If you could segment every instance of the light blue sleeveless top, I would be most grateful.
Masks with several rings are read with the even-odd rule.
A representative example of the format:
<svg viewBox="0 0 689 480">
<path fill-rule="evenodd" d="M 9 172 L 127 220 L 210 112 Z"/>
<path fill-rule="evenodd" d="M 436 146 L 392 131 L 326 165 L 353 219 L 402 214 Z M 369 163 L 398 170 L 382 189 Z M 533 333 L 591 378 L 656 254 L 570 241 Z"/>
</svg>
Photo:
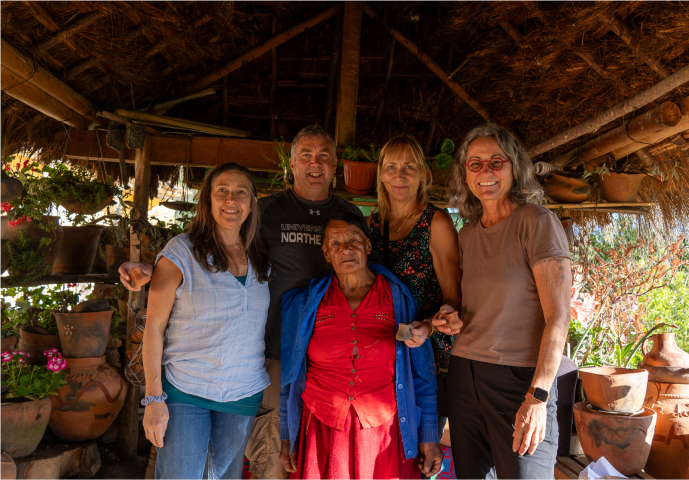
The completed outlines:
<svg viewBox="0 0 689 480">
<path fill-rule="evenodd" d="M 175 293 L 176 297 L 167 326 L 162 359 L 167 381 L 182 392 L 218 402 L 235 401 L 254 395 L 271 384 L 264 365 L 264 338 L 269 302 L 268 282 L 259 283 L 250 261 L 245 286 L 228 271 L 212 273 L 202 267 L 194 257 L 188 234 L 174 237 L 157 257 L 164 257 L 173 262 L 183 273 L 183 281 Z"/>
</svg>

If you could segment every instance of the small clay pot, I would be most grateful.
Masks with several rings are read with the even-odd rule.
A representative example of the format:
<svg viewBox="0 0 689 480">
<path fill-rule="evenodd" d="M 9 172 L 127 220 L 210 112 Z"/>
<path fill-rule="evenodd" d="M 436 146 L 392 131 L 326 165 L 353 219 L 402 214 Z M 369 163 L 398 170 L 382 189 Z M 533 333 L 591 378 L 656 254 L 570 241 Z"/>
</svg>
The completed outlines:
<svg viewBox="0 0 689 480">
<path fill-rule="evenodd" d="M 616 203 L 629 202 L 635 202 L 642 180 L 648 175 L 642 174 L 634 174 L 612 173 L 600 176 L 599 187 L 602 198 L 607 201 Z"/>
<path fill-rule="evenodd" d="M 111 194 L 98 204 L 85 204 L 81 203 L 71 196 L 60 202 L 60 205 L 67 210 L 75 214 L 92 215 L 102 210 L 107 206 L 111 204 L 113 196 Z"/>
<path fill-rule="evenodd" d="M 106 245 L 105 248 L 106 255 L 107 273 L 109 277 L 119 277 L 118 269 L 122 264 L 130 259 L 130 247 L 117 247 L 110 245 Z"/>
<path fill-rule="evenodd" d="M 10 456 L 4 452 L 1 453 L 0 468 L 0 477 L 3 480 L 12 480 L 16 479 L 17 471 L 16 464 Z"/>
<path fill-rule="evenodd" d="M 66 274 L 85 274 L 89 273 L 93 265 L 97 251 L 98 242 L 104 228 L 99 226 L 86 226 L 80 227 L 66 226 L 61 228 L 63 228 L 64 236 L 62 244 L 58 252 L 53 268 L 53 273 Z"/>
<path fill-rule="evenodd" d="M 78 313 L 55 313 L 64 356 L 70 358 L 90 358 L 104 355 L 114 309 L 100 312 Z"/>
<path fill-rule="evenodd" d="M 56 348 L 62 353 L 59 335 L 45 334 L 45 330 L 40 327 L 34 326 L 24 327 L 20 327 L 20 338 L 17 345 L 17 350 L 21 350 L 31 355 L 25 361 L 31 365 L 47 365 L 47 359 L 43 354 L 44 351 Z"/>
<path fill-rule="evenodd" d="M 107 364 L 105 355 L 93 358 L 67 358 L 67 367 L 64 371 L 67 384 L 59 389 L 57 395 L 51 396 L 52 406 L 49 425 L 54 434 L 64 441 L 77 442 L 94 439 L 102 435 L 114 422 L 124 403 L 128 386 L 120 370 Z"/>
<path fill-rule="evenodd" d="M 1 339 L 1 347 L 2 353 L 15 350 L 18 338 L 18 337 L 13 335 Z"/>
<path fill-rule="evenodd" d="M 371 193 L 375 190 L 378 168 L 378 162 L 361 162 L 342 159 L 344 170 L 345 190 L 350 193 L 363 195 Z"/>
<path fill-rule="evenodd" d="M 581 178 L 581 175 L 577 173 L 559 172 L 554 172 L 548 176 L 543 178 L 544 190 L 549 197 L 557 202 L 566 203 L 582 203 L 589 199 L 592 191 L 591 187 L 587 181 Z"/>
<path fill-rule="evenodd" d="M 641 369 L 630 369 L 615 367 L 590 367 L 579 369 L 579 373 L 587 398 L 593 407 L 600 410 L 630 414 L 638 411 L 642 408 L 648 380 L 648 371 Z"/>
<path fill-rule="evenodd" d="M 28 456 L 34 452 L 45 432 L 50 417 L 51 405 L 50 397 L 39 400 L 3 400 L 0 410 L 1 414 L 1 436 L 2 450 L 15 459 Z"/>
<path fill-rule="evenodd" d="M 137 267 L 130 272 L 131 282 L 132 287 L 140 287 L 146 284 L 151 280 L 151 276 L 144 273 L 142 267 Z"/>
<path fill-rule="evenodd" d="M 657 413 L 648 408 L 644 408 L 642 413 L 634 416 L 619 415 L 592 411 L 586 407 L 587 402 L 582 402 L 574 405 L 574 416 L 578 437 L 588 461 L 596 461 L 604 456 L 614 468 L 624 475 L 632 475 L 641 471 L 646 464 L 651 448 L 657 417 Z"/>
<path fill-rule="evenodd" d="M 689 385 L 689 368 L 665 366 L 657 366 L 647 365 L 640 363 L 636 366 L 640 369 L 643 369 L 649 371 L 649 382 L 659 382 L 664 383 Z"/>
</svg>

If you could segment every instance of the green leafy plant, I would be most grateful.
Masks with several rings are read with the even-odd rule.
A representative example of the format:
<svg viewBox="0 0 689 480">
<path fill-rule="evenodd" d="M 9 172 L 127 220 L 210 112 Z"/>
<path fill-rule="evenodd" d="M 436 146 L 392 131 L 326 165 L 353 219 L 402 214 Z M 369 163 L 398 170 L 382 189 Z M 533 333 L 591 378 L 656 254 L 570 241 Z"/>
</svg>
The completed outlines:
<svg viewBox="0 0 689 480">
<path fill-rule="evenodd" d="M 25 361 L 30 355 L 22 351 L 6 352 L 2 353 L 2 387 L 8 389 L 5 397 L 9 399 L 14 398 L 23 398 L 31 400 L 39 400 L 56 394 L 59 388 L 67 384 L 62 372 L 67 366 L 67 362 L 56 349 L 43 352 L 48 359 L 47 366 L 30 365 Z"/>
<path fill-rule="evenodd" d="M 43 286 L 34 288 L 24 287 L 16 287 L 3 289 L 3 325 L 6 321 L 14 325 L 17 331 L 22 326 L 35 324 L 47 330 L 52 334 L 58 334 L 57 325 L 54 314 L 55 312 L 62 313 L 79 302 L 79 294 L 71 290 L 58 286 L 51 288 Z M 9 305 L 5 297 L 14 298 L 14 306 Z M 67 286 L 76 286 L 76 284 L 67 284 Z"/>
<path fill-rule="evenodd" d="M 441 170 L 448 168 L 452 163 L 453 159 L 452 155 L 454 151 L 455 147 L 454 143 L 451 139 L 447 138 L 442 142 L 440 149 L 440 153 L 435 156 L 435 165 L 436 169 Z"/>
<path fill-rule="evenodd" d="M 26 160 L 22 163 L 16 162 L 16 170 L 10 170 L 10 163 L 15 160 L 11 156 L 4 164 L 5 173 L 9 176 L 20 180 L 23 186 L 23 190 L 20 196 L 7 204 L 2 205 L 10 219 L 9 227 L 14 227 L 25 221 L 40 221 L 61 198 L 59 192 L 55 191 L 48 177 L 44 174 L 44 170 L 49 167 L 41 167 L 38 163 Z M 40 227 L 47 231 L 53 230 L 56 226 L 49 223 L 40 223 Z"/>
<path fill-rule="evenodd" d="M 371 144 L 369 149 L 359 149 L 359 161 L 365 161 L 375 163 L 377 163 L 379 159 L 381 150 L 380 148 L 377 149 L 374 144 Z"/>
<path fill-rule="evenodd" d="M 40 238 L 38 244 L 26 238 L 23 230 L 19 229 L 17 232 L 17 241 L 7 243 L 5 250 L 2 254 L 8 256 L 8 269 L 14 275 L 18 277 L 20 282 L 24 283 L 28 283 L 39 279 L 45 275 L 50 267 L 45 261 L 45 257 L 43 248 L 51 244 L 53 240 L 48 232 L 45 237 Z"/>
<path fill-rule="evenodd" d="M 360 151 L 358 148 L 354 147 L 346 146 L 344 150 L 341 155 L 341 158 L 350 161 L 359 161 L 359 157 Z"/>
<path fill-rule="evenodd" d="M 284 182 L 292 172 L 290 163 L 291 153 L 286 147 L 284 137 L 280 137 L 280 141 L 276 139 L 273 148 L 278 157 L 278 162 L 264 154 L 264 157 L 274 163 L 280 168 L 281 172 L 278 172 L 273 179 L 273 183 L 278 182 Z"/>
<path fill-rule="evenodd" d="M 3 299 L 2 303 L 0 307 L 2 320 L 1 329 L 1 338 L 6 338 L 12 336 L 19 336 L 19 329 L 21 326 L 21 319 L 17 308 L 16 308 Z"/>
</svg>

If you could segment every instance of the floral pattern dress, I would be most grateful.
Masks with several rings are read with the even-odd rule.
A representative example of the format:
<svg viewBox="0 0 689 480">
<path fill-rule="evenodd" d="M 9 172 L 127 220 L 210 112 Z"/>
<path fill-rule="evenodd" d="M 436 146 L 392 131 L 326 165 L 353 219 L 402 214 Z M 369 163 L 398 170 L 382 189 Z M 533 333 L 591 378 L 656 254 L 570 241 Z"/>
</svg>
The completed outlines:
<svg viewBox="0 0 689 480">
<path fill-rule="evenodd" d="M 390 269 L 408 287 L 415 298 L 424 319 L 430 318 L 437 313 L 442 303 L 443 298 L 441 288 L 433 267 L 433 261 L 429 245 L 431 221 L 439 208 L 429 202 L 416 224 L 404 239 L 389 242 L 389 253 Z M 370 231 L 373 249 L 369 259 L 370 263 L 384 265 L 383 240 L 380 215 L 377 211 L 371 218 Z M 450 351 L 452 347 L 453 337 L 440 332 L 436 332 L 431 335 L 431 343 L 434 350 Z"/>
</svg>

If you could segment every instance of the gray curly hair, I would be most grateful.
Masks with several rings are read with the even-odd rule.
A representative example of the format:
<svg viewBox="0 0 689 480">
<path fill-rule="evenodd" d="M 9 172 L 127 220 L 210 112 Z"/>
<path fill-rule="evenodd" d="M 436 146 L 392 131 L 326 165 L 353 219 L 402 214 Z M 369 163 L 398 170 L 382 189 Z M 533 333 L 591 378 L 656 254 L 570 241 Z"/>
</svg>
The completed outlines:
<svg viewBox="0 0 689 480">
<path fill-rule="evenodd" d="M 458 209 L 460 218 L 467 220 L 472 220 L 481 216 L 483 211 L 483 207 L 480 201 L 470 190 L 466 182 L 466 171 L 465 164 L 469 145 L 478 138 L 485 137 L 493 137 L 511 161 L 514 182 L 509 194 L 512 202 L 518 205 L 529 203 L 542 204 L 545 200 L 543 188 L 535 179 L 532 162 L 529 155 L 513 135 L 503 128 L 491 123 L 487 123 L 476 127 L 468 133 L 462 145 L 455 155 L 449 186 L 450 192 L 450 206 Z"/>
<path fill-rule="evenodd" d="M 300 139 L 306 137 L 320 137 L 326 139 L 331 145 L 333 159 L 337 159 L 336 150 L 336 145 L 332 136 L 318 124 L 314 124 L 306 127 L 299 131 L 292 141 L 290 154 L 293 161 L 296 157 L 297 149 L 297 144 Z"/>
</svg>

